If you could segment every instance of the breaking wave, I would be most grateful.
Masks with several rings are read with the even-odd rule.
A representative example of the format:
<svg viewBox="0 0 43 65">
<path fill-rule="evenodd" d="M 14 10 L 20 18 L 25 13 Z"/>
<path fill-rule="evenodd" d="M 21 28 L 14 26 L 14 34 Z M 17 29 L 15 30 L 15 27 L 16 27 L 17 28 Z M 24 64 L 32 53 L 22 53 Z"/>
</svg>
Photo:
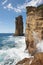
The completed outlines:
<svg viewBox="0 0 43 65">
<path fill-rule="evenodd" d="M 0 65 L 16 65 L 17 62 L 25 58 L 28 58 L 32 56 L 27 52 L 29 51 L 24 49 L 26 49 L 25 37 L 23 36 L 14 36 L 14 38 L 11 34 L 10 36 L 4 36 L 0 37 Z M 43 52 L 43 40 L 39 41 L 37 40 L 39 40 L 35 33 L 34 32 L 34 37 L 37 44 L 36 45 L 38 53 L 39 52 Z"/>
<path fill-rule="evenodd" d="M 28 52 L 25 51 L 26 46 L 25 41 L 25 37 L 23 36 L 16 36 L 18 37 L 14 36 L 16 37 L 10 36 L 5 36 L 7 37 L 3 37 L 2 40 L 0 37 L 1 41 L 0 46 L 1 44 L 0 48 L 1 46 L 0 51 L 0 65 L 14 65 L 19 61 L 23 59 L 23 58 L 30 57 L 30 54 L 29 56 Z"/>
</svg>

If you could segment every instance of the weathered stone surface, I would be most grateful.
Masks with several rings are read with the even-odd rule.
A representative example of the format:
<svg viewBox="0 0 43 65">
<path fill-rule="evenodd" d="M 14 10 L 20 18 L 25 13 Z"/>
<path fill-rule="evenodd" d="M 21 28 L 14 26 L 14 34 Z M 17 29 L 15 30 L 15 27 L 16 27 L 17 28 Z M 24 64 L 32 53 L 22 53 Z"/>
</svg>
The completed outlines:
<svg viewBox="0 0 43 65">
<path fill-rule="evenodd" d="M 34 58 L 31 64 L 32 65 L 43 65 L 43 53 L 38 53 L 34 55 Z"/>
<path fill-rule="evenodd" d="M 15 65 L 29 65 L 29 63 L 32 58 L 24 58 L 24 59 L 20 61 Z"/>
<path fill-rule="evenodd" d="M 37 49 L 35 45 L 32 45 L 35 43 L 31 44 L 33 43 L 30 43 L 28 48 L 28 52 L 33 56 L 37 51 Z"/>
<path fill-rule="evenodd" d="M 16 64 L 17 65 L 43 65 L 43 53 L 36 53 L 33 58 L 26 58 Z"/>
<path fill-rule="evenodd" d="M 15 35 L 19 36 L 22 35 L 23 35 L 23 19 L 21 15 L 17 17 L 16 16 L 16 21 L 15 25 L 16 23 L 16 28 Z"/>
<path fill-rule="evenodd" d="M 35 7 L 29 6 L 25 9 L 27 9 L 27 14 L 26 27 L 26 49 L 28 49 L 28 50 L 32 55 L 32 51 L 33 53 L 36 49 L 36 47 L 35 43 L 40 42 L 39 41 L 40 39 L 40 41 L 43 40 L 43 8 L 39 8 L 38 6 L 37 8 Z M 36 41 L 37 41 L 37 42 L 36 42 Z"/>
<path fill-rule="evenodd" d="M 34 43 L 37 43 L 40 39 L 40 41 L 43 40 L 43 15 L 42 11 L 43 13 L 43 8 L 36 7 L 38 8 L 34 7 L 27 7 L 27 15 L 26 28 L 26 49 L 28 49 L 29 53 L 30 53 L 35 56 L 32 57 L 34 58 L 25 58 L 16 64 L 17 65 L 43 65 L 43 52 L 37 52 L 36 44 Z"/>
</svg>

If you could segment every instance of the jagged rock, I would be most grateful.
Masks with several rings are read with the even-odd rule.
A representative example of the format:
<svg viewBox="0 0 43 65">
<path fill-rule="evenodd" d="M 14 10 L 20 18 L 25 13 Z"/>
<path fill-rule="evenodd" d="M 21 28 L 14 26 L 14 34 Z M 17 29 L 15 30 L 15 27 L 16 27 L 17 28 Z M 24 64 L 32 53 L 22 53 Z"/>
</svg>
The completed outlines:
<svg viewBox="0 0 43 65">
<path fill-rule="evenodd" d="M 15 35 L 19 36 L 23 35 L 23 19 L 21 15 L 17 17 L 16 16 L 16 21 L 15 25 L 16 23 L 16 28 Z"/>
<path fill-rule="evenodd" d="M 29 65 L 29 63 L 32 58 L 24 58 L 24 59 L 20 61 L 15 65 L 26 65 L 24 64 Z"/>
<path fill-rule="evenodd" d="M 36 43 L 40 42 L 38 41 L 41 40 L 39 41 L 43 40 L 43 8 L 39 7 L 35 7 L 29 6 L 25 9 L 27 9 L 27 14 L 26 27 L 26 33 L 25 31 L 26 35 L 25 33 L 26 39 L 26 49 L 28 49 L 28 50 L 32 55 L 33 53 L 36 49 Z"/>
<path fill-rule="evenodd" d="M 34 55 L 34 58 L 31 64 L 32 65 L 43 65 L 43 53 L 38 53 Z"/>
<path fill-rule="evenodd" d="M 16 64 L 17 65 L 43 65 L 43 53 L 36 53 L 33 58 L 26 58 Z"/>
<path fill-rule="evenodd" d="M 29 61 L 31 62 L 27 61 L 26 61 L 24 65 L 43 65 L 43 53 L 37 53 L 33 56 L 35 57 Z"/>
</svg>

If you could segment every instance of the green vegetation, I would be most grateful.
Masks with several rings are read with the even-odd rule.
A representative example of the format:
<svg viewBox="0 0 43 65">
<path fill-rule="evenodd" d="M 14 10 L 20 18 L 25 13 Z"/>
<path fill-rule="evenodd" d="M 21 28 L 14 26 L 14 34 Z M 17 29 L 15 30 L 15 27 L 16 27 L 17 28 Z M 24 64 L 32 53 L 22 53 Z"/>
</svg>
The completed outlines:
<svg viewBox="0 0 43 65">
<path fill-rule="evenodd" d="M 40 9 L 43 9 L 43 3 L 42 5 L 40 5 L 36 8 Z"/>
</svg>

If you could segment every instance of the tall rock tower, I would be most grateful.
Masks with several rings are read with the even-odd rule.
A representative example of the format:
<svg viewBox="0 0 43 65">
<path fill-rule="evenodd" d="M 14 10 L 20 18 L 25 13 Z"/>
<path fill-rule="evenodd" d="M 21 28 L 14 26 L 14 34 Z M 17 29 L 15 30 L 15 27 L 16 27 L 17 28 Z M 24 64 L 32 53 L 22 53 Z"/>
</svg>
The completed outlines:
<svg viewBox="0 0 43 65">
<path fill-rule="evenodd" d="M 16 16 L 16 21 L 15 25 L 16 23 L 16 28 L 15 35 L 20 36 L 24 35 L 23 34 L 23 19 L 21 15 L 17 17 Z"/>
<path fill-rule="evenodd" d="M 43 5 L 36 7 L 34 7 L 30 6 L 26 7 L 27 11 L 27 15 L 26 26 L 26 46 L 28 49 L 28 50 L 31 54 L 35 52 L 34 51 L 36 48 L 35 42 L 36 43 L 40 42 L 38 41 L 41 40 L 39 41 L 43 40 Z"/>
</svg>

